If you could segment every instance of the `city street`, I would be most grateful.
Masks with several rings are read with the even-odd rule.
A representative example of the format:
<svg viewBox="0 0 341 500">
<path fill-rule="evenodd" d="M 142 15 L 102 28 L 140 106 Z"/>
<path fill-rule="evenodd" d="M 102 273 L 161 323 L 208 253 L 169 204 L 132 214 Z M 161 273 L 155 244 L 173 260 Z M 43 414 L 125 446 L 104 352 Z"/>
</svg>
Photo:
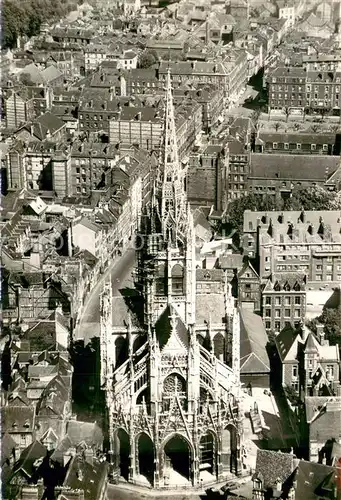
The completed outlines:
<svg viewBox="0 0 341 500">
<path fill-rule="evenodd" d="M 132 287 L 133 283 L 132 272 L 134 268 L 136 255 L 134 249 L 128 249 L 123 255 L 111 263 L 106 271 L 100 278 L 98 282 L 94 287 L 87 298 L 78 324 L 75 329 L 74 336 L 74 341 L 84 339 L 85 346 L 92 337 L 98 337 L 100 333 L 100 296 L 105 282 L 111 276 L 113 295 L 120 295 L 120 288 L 128 287 Z"/>
<path fill-rule="evenodd" d="M 167 500 L 199 500 L 207 497 L 203 494 L 187 491 L 180 493 L 175 493 L 164 491 L 158 495 L 155 491 L 149 491 L 141 492 L 134 490 L 130 489 L 126 489 L 114 485 L 108 484 L 108 488 L 107 495 L 108 500 L 130 500 L 132 497 L 136 500 L 152 499 Z"/>
</svg>

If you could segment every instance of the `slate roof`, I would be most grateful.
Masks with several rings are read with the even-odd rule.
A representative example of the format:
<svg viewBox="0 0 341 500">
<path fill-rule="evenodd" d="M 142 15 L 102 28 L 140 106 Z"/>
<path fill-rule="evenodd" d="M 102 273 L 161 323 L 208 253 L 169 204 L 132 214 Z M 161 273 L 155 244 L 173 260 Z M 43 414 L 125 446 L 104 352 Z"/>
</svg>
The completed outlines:
<svg viewBox="0 0 341 500">
<path fill-rule="evenodd" d="M 290 325 L 283 328 L 279 334 L 275 337 L 275 342 L 279 356 L 282 362 L 287 361 L 297 361 L 298 347 L 298 342 L 301 342 L 301 338 L 299 332 Z"/>
<path fill-rule="evenodd" d="M 266 132 L 260 131 L 259 136 L 256 140 L 256 144 L 260 142 L 269 143 L 307 144 L 331 144 L 331 145 L 335 144 L 336 138 L 336 133 L 316 133 L 310 132 L 306 133 L 300 132 L 291 132 L 287 133 L 279 132 L 278 133 L 272 132 Z"/>
<path fill-rule="evenodd" d="M 201 281 L 220 282 L 224 282 L 224 273 L 223 269 L 204 269 L 198 268 L 200 269 L 196 269 L 196 280 L 197 282 Z"/>
<path fill-rule="evenodd" d="M 243 255 L 239 254 L 230 254 L 223 256 L 219 257 L 219 265 L 221 269 L 237 269 L 239 272 L 243 266 Z"/>
<path fill-rule="evenodd" d="M 306 420 L 310 424 L 318 419 L 323 419 L 323 426 L 319 426 L 320 431 L 319 432 L 321 439 L 319 440 L 323 440 L 321 429 L 323 428 L 326 435 L 326 439 L 330 439 L 339 435 L 341 412 L 341 397 L 319 396 L 313 396 L 311 397 L 306 397 L 305 400 Z M 326 410 L 328 406 L 328 412 Z"/>
<path fill-rule="evenodd" d="M 62 415 L 64 410 L 65 404 L 69 399 L 69 390 L 60 376 L 58 375 L 51 380 L 45 388 L 39 400 L 37 407 L 37 416 L 48 416 L 52 414 L 57 416 Z"/>
<path fill-rule="evenodd" d="M 19 406 L 8 406 L 2 408 L 2 428 L 10 433 L 29 433 L 33 432 L 34 428 L 35 410 L 32 406 L 28 407 L 24 405 Z"/>
<path fill-rule="evenodd" d="M 296 499 L 313 500 L 323 497 L 324 498 L 331 498 L 331 493 L 335 489 L 337 489 L 338 481 L 338 476 L 336 468 L 321 464 L 300 460 L 295 476 L 296 485 L 295 489 Z M 335 496 L 334 498 L 339 498 L 339 496 Z"/>
<path fill-rule="evenodd" d="M 67 500 L 74 500 L 74 494 L 71 490 L 84 490 L 84 499 L 98 500 L 100 492 L 106 479 L 108 468 L 107 462 L 101 462 L 94 461 L 93 466 L 76 455 L 70 462 L 63 486 L 70 489 L 70 497 L 68 494 L 66 489 L 63 493 L 63 497 Z"/>
<path fill-rule="evenodd" d="M 1 440 L 1 465 L 3 465 L 6 461 L 8 458 L 9 460 L 12 455 L 13 457 L 13 451 L 16 447 L 16 443 L 13 438 L 12 438 L 8 432 L 6 432 L 2 435 Z"/>
<path fill-rule="evenodd" d="M 53 65 L 50 65 L 41 72 L 41 75 L 46 84 L 54 80 L 63 76 L 63 74 L 57 67 Z"/>
<path fill-rule="evenodd" d="M 73 443 L 68 435 L 66 435 L 60 442 L 57 446 L 57 447 L 53 452 L 51 456 L 51 460 L 58 462 L 62 464 L 63 464 L 63 460 L 64 454 L 68 452 L 69 449 L 73 447 Z"/>
<path fill-rule="evenodd" d="M 212 322 L 217 323 L 221 323 L 225 321 L 225 313 L 224 294 L 211 294 L 204 294 L 196 296 L 196 322 L 198 325 L 203 324 L 211 318 Z"/>
<path fill-rule="evenodd" d="M 61 119 L 49 112 L 47 112 L 35 119 L 31 124 L 26 124 L 17 131 L 19 132 L 22 130 L 28 130 L 31 134 L 31 126 L 33 127 L 33 136 L 42 141 L 47 137 L 48 131 L 52 136 L 63 127 L 64 127 L 64 123 Z"/>
<path fill-rule="evenodd" d="M 88 447 L 101 448 L 103 444 L 103 433 L 100 427 L 96 423 L 90 422 L 85 422 L 73 420 L 70 420 L 67 425 L 66 433 L 68 438 L 73 446 L 77 446 L 83 442 L 85 442 Z"/>
<path fill-rule="evenodd" d="M 279 479 L 282 483 L 286 482 L 294 471 L 294 455 L 275 451 L 257 449 L 256 467 L 256 471 L 253 477 L 261 479 L 263 483 L 263 489 L 276 488 L 276 480 Z"/>
<path fill-rule="evenodd" d="M 268 338 L 263 323 L 262 318 L 251 311 L 247 309 L 240 308 L 240 324 L 241 328 L 240 335 L 240 364 L 241 374 L 253 373 L 270 373 L 270 365 L 266 349 Z"/>
<path fill-rule="evenodd" d="M 19 459 L 16 463 L 13 468 L 13 475 L 17 474 L 20 471 L 24 473 L 28 478 L 31 478 L 36 470 L 34 463 L 37 460 L 43 458 L 47 455 L 47 448 L 41 444 L 39 440 L 35 440 L 23 451 Z"/>
<path fill-rule="evenodd" d="M 326 181 L 326 171 L 328 168 L 328 176 L 330 176 L 338 169 L 340 161 L 339 156 L 332 156 L 324 155 L 322 160 L 320 155 L 307 155 L 301 154 L 297 155 L 293 154 L 275 154 L 251 153 L 251 160 L 249 179 L 258 178 L 272 179 L 295 180 Z"/>
<path fill-rule="evenodd" d="M 176 323 L 175 332 L 177 336 L 181 342 L 183 346 L 187 348 L 189 344 L 187 328 L 185 326 L 180 317 L 172 306 L 168 305 L 167 306 L 159 317 L 155 325 L 155 330 L 156 336 L 158 340 L 160 349 L 164 348 L 172 335 L 172 321 L 169 316 L 177 316 Z"/>
</svg>

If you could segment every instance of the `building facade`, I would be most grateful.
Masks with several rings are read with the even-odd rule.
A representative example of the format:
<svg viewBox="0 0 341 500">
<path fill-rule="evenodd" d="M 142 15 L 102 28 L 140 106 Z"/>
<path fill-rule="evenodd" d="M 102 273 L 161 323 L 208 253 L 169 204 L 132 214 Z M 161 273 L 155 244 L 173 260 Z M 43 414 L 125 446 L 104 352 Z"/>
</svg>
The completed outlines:
<svg viewBox="0 0 341 500">
<path fill-rule="evenodd" d="M 185 197 L 183 172 L 179 164 L 170 78 L 168 74 L 167 83 L 167 105 L 164 134 L 164 163 L 157 169 L 153 201 L 143 221 L 141 238 L 145 242 L 139 254 L 137 285 L 142 295 L 135 300 L 141 304 L 139 320 L 130 310 L 122 323 L 117 326 L 117 315 L 112 313 L 115 301 L 115 311 L 119 303 L 111 295 L 111 284 L 106 284 L 101 301 L 101 374 L 107 402 L 111 450 L 113 459 L 114 473 L 136 484 L 145 484 L 158 488 L 199 486 L 204 470 L 216 482 L 232 473 L 239 474 L 242 467 L 240 449 L 242 436 L 239 403 L 239 314 L 227 284 L 215 282 L 210 294 L 203 290 L 196 295 L 195 237 L 192 216 Z M 208 303 L 215 304 L 212 314 L 203 305 Z M 223 293 L 217 293 L 216 286 L 223 286 Z"/>
</svg>

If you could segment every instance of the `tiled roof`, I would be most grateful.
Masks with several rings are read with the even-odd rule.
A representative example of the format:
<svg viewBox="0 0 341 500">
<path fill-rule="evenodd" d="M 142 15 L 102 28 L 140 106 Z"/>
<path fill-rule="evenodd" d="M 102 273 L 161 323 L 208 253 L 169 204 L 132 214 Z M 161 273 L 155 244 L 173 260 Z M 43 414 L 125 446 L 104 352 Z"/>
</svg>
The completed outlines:
<svg viewBox="0 0 341 500">
<path fill-rule="evenodd" d="M 250 373 L 270 373 L 270 364 L 266 349 L 268 338 L 263 323 L 262 318 L 251 311 L 247 309 L 240 308 L 240 361 L 241 374 Z"/>
<path fill-rule="evenodd" d="M 276 483 L 277 479 L 281 481 L 282 485 L 290 477 L 294 469 L 294 456 L 291 454 L 274 451 L 257 449 L 256 470 L 254 477 L 259 477 L 263 482 L 263 489 L 276 488 Z"/>
</svg>

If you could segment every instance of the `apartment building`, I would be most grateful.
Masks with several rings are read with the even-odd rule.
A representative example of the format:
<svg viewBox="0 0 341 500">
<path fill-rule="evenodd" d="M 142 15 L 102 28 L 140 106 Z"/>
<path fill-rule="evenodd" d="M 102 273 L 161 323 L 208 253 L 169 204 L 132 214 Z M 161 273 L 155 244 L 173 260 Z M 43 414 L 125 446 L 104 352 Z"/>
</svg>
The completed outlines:
<svg viewBox="0 0 341 500">
<path fill-rule="evenodd" d="M 26 87 L 17 89 L 7 89 L 4 105 L 5 105 L 6 127 L 15 129 L 51 109 L 53 93 L 50 88 L 42 87 Z"/>
<path fill-rule="evenodd" d="M 104 179 L 105 172 L 113 167 L 116 163 L 120 154 L 119 150 L 114 145 L 96 142 L 75 142 L 70 153 L 71 161 L 70 192 L 75 196 L 88 196 L 94 190 L 105 186 Z"/>
<path fill-rule="evenodd" d="M 120 109 L 112 118 L 109 125 L 109 142 L 115 144 L 119 143 L 128 144 L 135 144 L 148 151 L 159 150 L 162 140 L 163 120 L 164 110 L 158 108 L 145 106 L 139 107 L 127 106 Z M 197 101 L 185 100 L 175 109 L 175 119 L 177 130 L 177 138 L 179 154 L 180 158 L 184 159 L 188 154 L 195 141 L 202 129 L 202 107 Z"/>
<path fill-rule="evenodd" d="M 305 274 L 308 281 L 331 285 L 335 283 L 339 283 L 341 279 L 341 216 L 340 211 L 317 211 L 257 212 L 245 211 L 244 216 L 244 225 L 243 248 L 246 255 L 257 258 L 259 262 L 259 272 L 261 279 L 269 278 L 273 273 L 284 272 L 293 272 Z"/>
<path fill-rule="evenodd" d="M 128 103 L 130 99 L 127 97 L 116 97 L 113 92 L 105 90 L 97 90 L 93 88 L 82 95 L 79 104 L 78 116 L 79 124 L 79 130 L 82 132 L 102 132 L 108 135 L 109 131 L 109 122 L 114 116 L 119 114 L 123 106 Z"/>
<path fill-rule="evenodd" d="M 186 81 L 194 84 L 203 83 L 209 83 L 214 84 L 223 89 L 225 99 L 230 103 L 234 103 L 245 87 L 248 77 L 248 62 L 246 52 L 242 49 L 236 49 L 221 57 L 218 61 L 183 61 L 171 62 L 170 65 L 166 62 L 160 62 L 159 67 L 159 78 L 160 82 L 165 82 L 168 71 L 170 71 L 173 87 L 175 88 L 181 85 Z"/>
<path fill-rule="evenodd" d="M 290 108 L 291 111 L 302 112 L 302 114 L 307 107 L 309 101 L 306 94 L 307 73 L 304 68 L 293 66 L 289 67 L 277 67 L 276 69 L 269 73 L 268 78 L 269 111 L 276 110 L 281 110 Z"/>
<path fill-rule="evenodd" d="M 262 292 L 262 316 L 265 327 L 267 331 L 274 331 L 279 332 L 284 328 L 290 325 L 297 328 L 305 318 L 306 304 L 306 280 L 304 274 L 296 272 L 280 272 L 271 274 L 266 282 Z"/>
<path fill-rule="evenodd" d="M 301 113 L 314 114 L 312 113 L 326 114 L 331 113 L 336 116 L 340 116 L 341 103 L 340 99 L 341 73 L 339 70 L 311 70 L 307 71 L 305 67 L 287 66 L 289 67 L 278 67 L 268 75 L 269 111 L 284 110 L 287 115 Z"/>
<path fill-rule="evenodd" d="M 295 5 L 295 1 L 293 0 L 279 0 L 278 2 L 277 0 L 278 18 L 281 19 L 286 19 L 287 23 L 287 28 L 289 29 L 293 27 L 295 23 L 296 13 Z"/>
</svg>

